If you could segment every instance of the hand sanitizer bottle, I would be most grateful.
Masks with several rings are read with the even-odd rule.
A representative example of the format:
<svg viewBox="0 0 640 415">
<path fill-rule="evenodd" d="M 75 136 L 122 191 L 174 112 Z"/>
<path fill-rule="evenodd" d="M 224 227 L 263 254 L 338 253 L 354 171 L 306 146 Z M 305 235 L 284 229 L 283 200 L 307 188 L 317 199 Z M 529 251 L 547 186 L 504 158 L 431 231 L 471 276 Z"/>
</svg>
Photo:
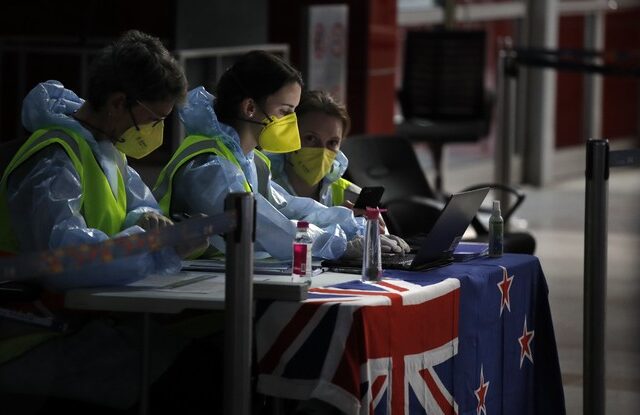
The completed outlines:
<svg viewBox="0 0 640 415">
<path fill-rule="evenodd" d="M 502 256 L 503 252 L 504 228 L 504 222 L 501 213 L 499 200 L 493 200 L 493 206 L 492 213 L 489 220 L 489 257 L 498 257 Z"/>
<path fill-rule="evenodd" d="M 364 239 L 364 246 L 362 270 L 362 282 L 371 282 L 380 281 L 382 277 L 381 246 L 379 230 L 379 221 L 380 209 L 376 208 L 375 209 L 367 207 L 365 215 L 366 219 L 366 225 Z"/>
</svg>

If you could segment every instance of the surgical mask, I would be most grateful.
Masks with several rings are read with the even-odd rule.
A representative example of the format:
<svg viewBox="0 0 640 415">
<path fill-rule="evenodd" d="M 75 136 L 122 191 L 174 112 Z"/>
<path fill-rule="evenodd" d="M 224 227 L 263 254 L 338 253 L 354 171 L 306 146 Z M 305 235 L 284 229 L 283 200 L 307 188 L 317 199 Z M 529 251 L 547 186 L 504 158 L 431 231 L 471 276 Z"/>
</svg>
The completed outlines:
<svg viewBox="0 0 640 415">
<path fill-rule="evenodd" d="M 289 160 L 293 168 L 294 172 L 308 184 L 312 186 L 317 184 L 325 177 L 332 167 L 336 156 L 336 152 L 323 147 L 303 147 L 289 155 Z"/>
<path fill-rule="evenodd" d="M 263 150 L 274 153 L 288 153 L 297 150 L 301 148 L 301 142 L 297 122 L 297 118 L 295 113 L 291 113 L 280 118 L 273 116 L 264 119 L 262 123 L 264 126 L 260 133 L 258 140 L 258 144 Z"/>
<path fill-rule="evenodd" d="M 143 158 L 161 145 L 163 141 L 164 120 L 152 122 L 141 126 L 133 126 L 126 130 L 116 142 L 115 147 L 128 156 L 137 159 Z"/>
</svg>

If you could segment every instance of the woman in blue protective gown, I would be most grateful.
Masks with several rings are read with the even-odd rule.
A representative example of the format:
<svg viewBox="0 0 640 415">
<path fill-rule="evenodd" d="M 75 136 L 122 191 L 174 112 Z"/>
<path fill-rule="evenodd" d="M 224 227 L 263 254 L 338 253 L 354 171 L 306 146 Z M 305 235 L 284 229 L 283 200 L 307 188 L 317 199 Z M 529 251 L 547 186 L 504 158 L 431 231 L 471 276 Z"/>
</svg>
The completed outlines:
<svg viewBox="0 0 640 415">
<path fill-rule="evenodd" d="M 315 257 L 334 259 L 346 254 L 361 255 L 361 237 L 364 225 L 362 218 L 354 218 L 351 210 L 343 207 L 327 207 L 312 199 L 293 196 L 271 180 L 269 161 L 262 152 L 285 153 L 300 149 L 300 139 L 296 119 L 295 110 L 299 102 L 303 83 L 299 72 L 278 57 L 262 51 L 253 51 L 244 55 L 223 74 L 218 84 L 215 98 L 201 86 L 189 92 L 185 106 L 179 111 L 187 132 L 187 137 L 163 171 L 154 187 L 154 193 L 166 215 L 201 212 L 210 215 L 222 212 L 225 197 L 232 192 L 253 192 L 256 199 L 256 250 L 263 251 L 276 258 L 287 259 L 292 255 L 291 246 L 295 233 L 297 219 L 310 222 L 310 232 L 314 241 L 312 249 Z M 224 241 L 214 236 L 210 241 L 217 251 L 224 251 Z"/>
<path fill-rule="evenodd" d="M 108 239 L 169 225 L 169 221 L 161 215 L 158 204 L 135 170 L 128 166 L 126 156 L 141 158 L 162 144 L 163 120 L 186 95 L 186 80 L 181 68 L 158 39 L 137 31 L 130 31 L 100 52 L 93 60 L 89 79 L 87 102 L 55 80 L 36 85 L 23 102 L 22 117 L 24 127 L 33 134 L 18 151 L 4 173 L 0 189 L 1 250 L 17 253 L 51 249 L 72 245 L 97 243 Z M 43 404 L 42 413 L 47 412 L 49 401 L 61 398 L 119 408 L 130 408 L 138 399 L 140 356 L 140 324 L 131 317 L 81 313 L 70 316 L 69 310 L 52 310 L 70 325 L 63 333 L 57 326 L 48 328 L 0 318 L 0 392 L 3 411 L 20 413 L 27 408 Z M 60 291 L 80 287 L 127 284 L 154 272 L 177 271 L 180 266 L 180 257 L 172 247 L 162 251 L 126 257 L 76 271 L 54 275 L 40 281 L 47 287 Z M 158 379 L 189 341 L 152 324 L 154 355 L 150 368 L 150 380 Z M 86 408 L 91 414 L 97 408 Z"/>
<path fill-rule="evenodd" d="M 4 173 L 0 187 L 0 249 L 16 253 L 52 249 L 72 245 L 102 242 L 108 239 L 169 225 L 170 221 L 163 217 L 153 196 L 136 171 L 127 164 L 127 157 L 141 158 L 159 146 L 163 138 L 163 120 L 172 110 L 175 103 L 183 100 L 186 93 L 186 80 L 181 68 L 159 41 L 139 32 L 131 31 L 95 58 L 89 79 L 87 102 L 56 81 L 47 81 L 36 86 L 24 99 L 22 118 L 24 127 L 33 134 L 20 149 Z M 92 286 L 119 285 L 134 281 L 151 273 L 179 269 L 179 258 L 172 248 L 163 251 L 128 257 L 77 272 L 69 272 L 46 278 L 42 283 L 56 290 Z"/>
<path fill-rule="evenodd" d="M 343 178 L 348 166 L 348 159 L 340 149 L 349 132 L 351 121 L 345 106 L 338 103 L 324 90 L 304 91 L 299 105 L 296 110 L 301 140 L 301 149 L 290 153 L 280 154 L 269 153 L 273 180 L 293 195 L 309 197 L 327 206 L 343 206 L 352 207 L 362 188 Z"/>
<path fill-rule="evenodd" d="M 300 103 L 296 110 L 301 140 L 301 149 L 292 152 L 281 154 L 267 153 L 271 163 L 271 170 L 274 181 L 292 195 L 309 197 L 327 206 L 344 206 L 352 209 L 362 188 L 342 177 L 345 173 L 348 166 L 348 159 L 340 149 L 350 130 L 350 118 L 345 106 L 335 101 L 331 95 L 322 90 L 304 91 Z M 383 252 L 397 251 L 396 245 L 406 252 L 410 249 L 405 241 L 394 235 L 389 234 L 381 217 L 381 242 Z M 355 215 L 363 215 L 364 211 L 360 209 L 354 209 Z"/>
</svg>

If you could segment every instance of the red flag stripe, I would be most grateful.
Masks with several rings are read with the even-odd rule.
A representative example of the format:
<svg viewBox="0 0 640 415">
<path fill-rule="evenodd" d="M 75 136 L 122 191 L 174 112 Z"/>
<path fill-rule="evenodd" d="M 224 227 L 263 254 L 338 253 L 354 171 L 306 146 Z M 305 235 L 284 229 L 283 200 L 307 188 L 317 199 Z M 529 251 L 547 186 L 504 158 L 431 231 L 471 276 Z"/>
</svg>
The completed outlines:
<svg viewBox="0 0 640 415">
<path fill-rule="evenodd" d="M 434 397 L 438 405 L 441 409 L 445 415 L 454 415 L 455 413 L 454 407 L 444 395 L 437 384 L 428 368 L 420 372 L 421 375 L 427 384 L 428 389 L 430 390 Z"/>
<path fill-rule="evenodd" d="M 262 373 L 271 373 L 277 365 L 282 355 L 291 344 L 291 339 L 295 338 L 304 328 L 309 322 L 317 311 L 321 303 L 317 304 L 309 303 L 300 308 L 281 332 L 278 337 L 258 365 Z"/>
<path fill-rule="evenodd" d="M 393 300 L 394 299 L 400 298 L 400 294 L 388 292 L 372 291 L 349 290 L 345 290 L 326 288 L 315 288 L 309 291 L 316 293 L 335 294 L 339 294 L 355 296 L 384 296 L 389 298 Z"/>
<path fill-rule="evenodd" d="M 409 289 L 396 285 L 390 283 L 385 281 L 381 281 L 376 284 L 379 285 L 402 292 L 409 291 Z"/>
</svg>

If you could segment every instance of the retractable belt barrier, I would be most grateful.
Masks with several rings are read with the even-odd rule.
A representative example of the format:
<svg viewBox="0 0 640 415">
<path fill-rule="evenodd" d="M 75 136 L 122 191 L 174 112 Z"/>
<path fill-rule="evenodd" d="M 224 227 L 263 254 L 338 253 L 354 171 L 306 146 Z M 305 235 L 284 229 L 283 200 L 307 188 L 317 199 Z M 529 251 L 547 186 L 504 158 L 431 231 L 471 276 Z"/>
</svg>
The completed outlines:
<svg viewBox="0 0 640 415">
<path fill-rule="evenodd" d="M 584 277 L 584 295 L 583 414 L 596 415 L 605 414 L 605 366 L 604 361 L 607 242 L 607 213 L 609 168 L 640 166 L 640 149 L 610 151 L 608 140 L 592 139 L 587 142 L 585 214 Z M 517 48 L 507 47 L 500 50 L 498 70 L 498 127 L 496 146 L 495 178 L 498 183 L 509 184 L 511 175 L 510 160 L 515 139 L 515 127 L 516 79 L 520 66 L 598 74 L 608 76 L 640 77 L 640 51 L 626 52 L 607 52 L 588 50 L 566 49 Z M 623 65 L 593 63 L 597 60 L 627 61 Z M 507 204 L 508 199 L 501 202 Z"/>
<path fill-rule="evenodd" d="M 80 270 L 89 265 L 107 264 L 113 261 L 124 257 L 162 249 L 179 245 L 186 242 L 204 238 L 211 235 L 229 232 L 236 227 L 237 211 L 228 211 L 218 215 L 210 217 L 194 218 L 164 228 L 106 240 L 95 244 L 73 245 L 53 250 L 21 254 L 16 256 L 0 257 L 0 278 L 17 281 L 24 281 L 47 275 L 51 275 Z"/>
</svg>

